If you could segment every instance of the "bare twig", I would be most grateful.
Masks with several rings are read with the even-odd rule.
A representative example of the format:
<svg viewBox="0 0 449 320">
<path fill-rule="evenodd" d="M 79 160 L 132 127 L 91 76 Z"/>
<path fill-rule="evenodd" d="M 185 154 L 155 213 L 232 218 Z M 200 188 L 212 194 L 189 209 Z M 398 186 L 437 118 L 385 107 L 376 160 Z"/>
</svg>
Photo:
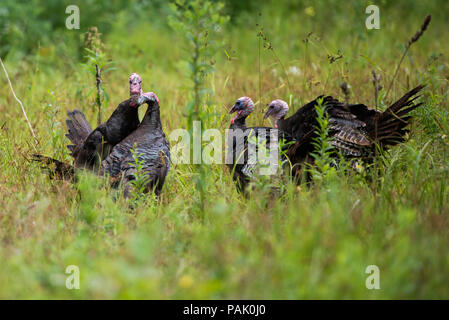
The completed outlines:
<svg viewBox="0 0 449 320">
<path fill-rule="evenodd" d="M 259 57 L 260 55 L 260 39 L 263 40 L 263 44 L 264 48 L 271 51 L 275 59 L 280 66 L 285 76 L 287 84 L 287 86 L 290 92 L 293 92 L 290 82 L 289 77 L 289 75 L 282 61 L 277 54 L 274 48 L 272 43 L 268 38 L 268 36 L 264 33 L 263 28 L 263 26 L 261 26 L 259 31 L 257 35 L 259 38 Z M 260 62 L 260 57 L 259 59 L 259 64 Z M 260 66 L 259 69 L 260 71 Z"/>
<path fill-rule="evenodd" d="M 345 97 L 345 107 L 347 110 L 348 104 L 349 106 L 350 89 L 350 85 L 345 82 L 342 82 L 340 86 L 341 90 L 342 90 Z"/>
<path fill-rule="evenodd" d="M 259 97 L 259 101 L 262 105 L 262 81 L 261 64 L 261 50 L 260 39 L 259 37 L 258 54 L 258 81 Z"/>
<path fill-rule="evenodd" d="M 382 87 L 380 84 L 380 77 L 373 68 L 372 73 L 373 77 L 372 80 L 374 88 L 374 92 L 375 104 L 376 110 L 378 110 L 378 94 Z"/>
<path fill-rule="evenodd" d="M 396 69 L 392 79 L 389 85 L 385 98 L 387 98 L 388 95 L 392 87 L 394 81 L 398 73 L 400 66 L 402 63 L 411 45 L 419 40 L 427 28 L 431 20 L 431 14 L 427 15 L 421 27 L 407 43 L 403 54 Z"/>
<path fill-rule="evenodd" d="M 19 104 L 20 106 L 26 121 L 33 137 L 36 143 L 36 145 L 39 145 L 39 142 L 37 138 L 30 122 L 27 116 L 26 112 L 22 103 L 20 99 L 18 99 L 13 88 L 9 77 L 6 69 L 1 58 L 0 57 L 0 62 L 4 72 L 7 79 L 12 93 L 15 99 Z"/>
<path fill-rule="evenodd" d="M 101 123 L 101 80 L 101 73 L 100 69 L 97 64 L 95 64 L 96 72 L 96 90 L 97 88 L 96 103 L 98 108 L 97 125 L 99 126 Z"/>
</svg>

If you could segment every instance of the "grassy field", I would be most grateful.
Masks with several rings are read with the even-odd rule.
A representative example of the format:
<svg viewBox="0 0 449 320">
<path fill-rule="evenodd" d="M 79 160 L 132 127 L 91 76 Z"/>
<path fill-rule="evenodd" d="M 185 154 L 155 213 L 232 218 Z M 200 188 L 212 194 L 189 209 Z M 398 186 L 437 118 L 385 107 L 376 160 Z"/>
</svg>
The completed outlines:
<svg viewBox="0 0 449 320">
<path fill-rule="evenodd" d="M 202 128 L 218 128 L 224 132 L 231 119 L 227 112 L 237 98 L 246 94 L 256 102 L 255 111 L 248 120 L 249 125 L 272 125 L 262 119 L 266 104 L 277 97 L 290 102 L 290 114 L 300 106 L 322 93 L 344 98 L 339 86 L 345 80 L 351 87 L 350 101 L 375 106 L 371 70 L 380 74 L 382 86 L 380 108 L 384 108 L 412 87 L 421 83 L 427 84 L 423 96 L 424 106 L 415 111 L 408 142 L 389 151 L 381 175 L 374 181 L 367 181 L 360 175 L 332 174 L 308 188 L 285 181 L 283 196 L 273 196 L 268 182 L 260 181 L 247 199 L 238 194 L 225 165 L 206 166 L 204 204 L 195 186 L 196 168 L 192 165 L 176 165 L 171 168 L 159 204 L 149 195 L 133 212 L 118 191 L 109 189 L 100 178 L 84 173 L 76 184 L 49 180 L 36 164 L 28 161 L 32 153 L 39 152 L 60 159 L 70 160 L 64 135 L 66 111 L 79 107 L 95 125 L 94 80 L 83 68 L 77 45 L 79 37 L 86 29 L 64 31 L 59 39 L 40 44 L 27 55 L 13 49 L 4 61 L 17 95 L 22 100 L 40 143 L 36 146 L 2 72 L 0 80 L 0 298 L 125 299 L 374 299 L 449 298 L 449 166 L 449 24 L 447 20 L 449 6 L 446 1 L 379 1 L 381 28 L 373 31 L 365 29 L 365 2 L 355 1 L 349 5 L 333 1 L 305 1 L 301 3 L 274 1 L 260 7 L 256 4 L 231 16 L 231 20 L 218 34 L 225 44 L 214 57 L 215 72 L 207 76 L 206 84 L 210 89 L 204 111 L 209 115 Z M 142 75 L 144 91 L 154 91 L 160 99 L 162 121 L 165 132 L 186 127 L 185 107 L 191 98 L 191 82 L 186 75 L 184 38 L 164 23 L 168 9 L 161 8 L 140 19 L 132 19 L 126 10 L 116 14 L 111 29 L 103 38 L 106 55 L 115 62 L 116 69 L 104 75 L 104 85 L 110 98 L 106 111 L 106 117 L 128 96 L 127 81 L 130 72 Z M 423 37 L 410 48 L 388 98 L 384 94 L 406 43 L 419 27 L 427 13 L 432 14 L 432 22 Z M 65 269 L 74 264 L 80 269 L 80 290 L 67 290 Z M 365 285 L 368 265 L 378 265 L 380 272 L 380 290 L 368 290 Z M 256 36 L 262 27 L 267 40 Z M 263 48 L 268 40 L 273 48 Z"/>
</svg>

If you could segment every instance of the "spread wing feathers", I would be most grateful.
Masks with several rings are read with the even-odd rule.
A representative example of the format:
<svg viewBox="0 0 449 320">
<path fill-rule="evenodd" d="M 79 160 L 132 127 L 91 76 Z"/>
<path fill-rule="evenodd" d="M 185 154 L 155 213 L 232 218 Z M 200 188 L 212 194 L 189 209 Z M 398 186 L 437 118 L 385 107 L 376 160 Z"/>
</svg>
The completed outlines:
<svg viewBox="0 0 449 320">
<path fill-rule="evenodd" d="M 368 134 L 367 127 L 364 116 L 368 113 L 375 115 L 365 105 L 347 105 L 329 96 L 324 97 L 322 96 L 307 104 L 296 112 L 294 116 L 286 120 L 286 131 L 292 128 L 297 131 L 292 133 L 298 141 L 289 147 L 287 154 L 292 163 L 301 163 L 305 161 L 310 161 L 311 154 L 314 150 L 313 140 L 316 136 L 316 132 L 318 123 L 317 118 L 317 113 L 315 108 L 318 104 L 318 99 L 322 98 L 328 120 L 328 124 L 329 136 L 332 138 L 331 145 L 341 152 L 343 156 L 352 157 L 359 157 L 367 154 L 367 150 L 372 144 L 372 140 Z M 296 117 L 296 123 L 290 122 L 293 117 Z M 359 112 L 359 114 L 352 112 L 354 108 Z"/>
<path fill-rule="evenodd" d="M 363 146 L 367 146 L 371 144 L 370 140 L 361 131 L 349 126 L 339 126 L 337 127 L 333 126 L 330 128 L 336 131 L 334 135 L 333 136 L 334 139 L 336 139 L 357 145 Z"/>
<path fill-rule="evenodd" d="M 344 135 L 347 138 L 354 138 L 356 133 L 361 129 L 366 127 L 365 121 L 352 113 L 349 107 L 331 96 L 321 96 L 316 99 L 308 103 L 297 111 L 294 115 L 281 122 L 279 127 L 280 129 L 289 133 L 298 141 L 302 141 L 310 132 L 316 130 L 317 122 L 317 113 L 315 108 L 318 104 L 318 99 L 323 99 L 323 103 L 330 127 L 329 128 L 332 132 L 336 134 L 341 131 L 347 134 L 341 133 L 341 139 Z M 365 134 L 361 132 L 358 137 L 354 142 L 359 140 L 362 144 L 366 144 Z"/>
<path fill-rule="evenodd" d="M 361 149 L 358 145 L 338 139 L 333 139 L 330 144 L 340 150 L 343 156 L 358 157 L 362 156 L 363 153 Z"/>
<path fill-rule="evenodd" d="M 33 154 L 31 160 L 39 163 L 42 170 L 46 171 L 51 179 L 64 180 L 70 180 L 74 178 L 75 174 L 75 170 L 73 166 L 53 158 L 38 154 Z"/>
<path fill-rule="evenodd" d="M 340 150 L 343 156 L 356 157 L 360 157 L 365 153 L 363 149 L 371 145 L 371 141 L 366 131 L 366 123 L 358 118 L 351 112 L 349 107 L 342 103 L 334 99 L 329 99 L 330 105 L 326 105 L 326 112 L 329 118 L 329 124 L 328 128 L 330 137 L 332 137 L 331 145 Z"/>
<path fill-rule="evenodd" d="M 296 142 L 289 147 L 287 154 L 293 166 L 295 176 L 303 163 L 313 163 L 314 139 L 317 135 L 316 131 L 318 126 L 317 115 L 315 108 L 318 104 L 318 99 L 322 98 L 328 120 L 329 136 L 332 138 L 330 144 L 344 156 L 350 158 L 363 158 L 368 159 L 373 157 L 376 143 L 383 148 L 403 142 L 408 131 L 406 128 L 411 118 L 410 112 L 423 104 L 415 102 L 419 97 L 418 93 L 425 87 L 421 85 L 406 93 L 384 112 L 368 108 L 365 104 L 351 104 L 347 105 L 329 96 L 321 96 L 302 107 L 292 116 L 279 122 L 278 128 L 287 132 L 295 138 Z"/>
<path fill-rule="evenodd" d="M 326 111 L 329 116 L 329 127 L 330 133 L 333 138 L 332 145 L 341 149 L 344 155 L 356 156 L 365 155 L 368 147 L 373 147 L 374 143 L 378 143 L 383 147 L 392 146 L 404 141 L 405 136 L 408 131 L 406 128 L 411 118 L 408 114 L 423 104 L 415 102 L 421 96 L 416 94 L 422 90 L 425 86 L 421 85 L 408 92 L 387 109 L 383 112 L 371 109 L 362 104 L 352 105 L 346 106 L 340 102 L 331 98 L 325 99 L 326 105 Z"/>
<path fill-rule="evenodd" d="M 336 126 L 340 126 L 338 127 L 343 128 L 343 126 L 347 126 L 355 128 L 361 128 L 366 126 L 365 122 L 358 120 L 355 116 L 351 119 L 345 119 L 332 117 L 329 119 L 329 123 L 332 127 L 334 125 Z"/>
<path fill-rule="evenodd" d="M 72 153 L 75 148 L 84 142 L 84 141 L 92 131 L 92 129 L 84 114 L 80 111 L 76 109 L 67 113 L 68 118 L 66 120 L 66 124 L 68 128 L 68 132 L 65 136 L 71 141 L 72 145 L 66 146 Z"/>
</svg>

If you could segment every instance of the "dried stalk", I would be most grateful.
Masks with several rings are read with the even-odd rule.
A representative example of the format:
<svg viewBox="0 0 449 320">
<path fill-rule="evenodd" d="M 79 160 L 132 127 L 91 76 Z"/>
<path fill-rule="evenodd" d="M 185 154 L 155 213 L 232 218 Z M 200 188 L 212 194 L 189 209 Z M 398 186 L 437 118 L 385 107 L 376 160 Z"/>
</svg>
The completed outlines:
<svg viewBox="0 0 449 320">
<path fill-rule="evenodd" d="M 374 88 L 374 92 L 375 104 L 376 110 L 378 110 L 378 94 L 382 87 L 380 84 L 380 77 L 376 72 L 375 70 L 372 70 L 372 74 L 373 76 L 372 80 Z"/>
<path fill-rule="evenodd" d="M 97 123 L 98 127 L 102 122 L 101 121 L 101 78 L 101 73 L 100 69 L 97 64 L 95 65 L 96 71 L 96 87 L 97 91 L 96 98 L 96 102 L 98 109 Z"/>
<path fill-rule="evenodd" d="M 348 109 L 350 93 L 350 85 L 345 82 L 343 82 L 340 86 L 341 90 L 342 90 L 345 97 L 345 108 Z"/>
<path fill-rule="evenodd" d="M 411 45 L 419 40 L 427 28 L 431 20 L 431 14 L 427 15 L 421 27 L 407 43 L 403 54 L 396 69 L 385 96 L 386 99 L 392 87 L 394 81 L 398 73 L 400 66 L 402 63 Z"/>
<path fill-rule="evenodd" d="M 4 71 L 4 72 L 9 84 L 9 86 L 14 97 L 17 102 L 18 102 L 20 106 L 26 121 L 33 137 L 35 141 L 36 145 L 39 145 L 39 142 L 37 138 L 30 122 L 27 116 L 26 112 L 22 103 L 20 99 L 18 99 L 13 88 L 9 77 L 6 69 L 1 58 L 0 59 L 0 63 Z"/>
</svg>

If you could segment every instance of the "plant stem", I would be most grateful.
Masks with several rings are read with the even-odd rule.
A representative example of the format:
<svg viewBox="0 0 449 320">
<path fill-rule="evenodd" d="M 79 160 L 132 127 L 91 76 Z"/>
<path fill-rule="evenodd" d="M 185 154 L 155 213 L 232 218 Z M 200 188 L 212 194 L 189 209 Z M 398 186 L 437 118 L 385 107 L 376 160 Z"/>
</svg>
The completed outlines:
<svg viewBox="0 0 449 320">
<path fill-rule="evenodd" d="M 410 47 L 408 44 L 407 46 L 399 62 L 399 63 L 396 68 L 395 72 L 391 81 L 388 88 L 387 92 L 385 96 L 385 100 L 387 98 L 389 93 L 391 89 L 395 79 L 398 73 L 400 66 L 402 63 L 406 55 L 407 54 Z"/>
<path fill-rule="evenodd" d="M 405 49 L 405 50 L 396 69 L 385 96 L 385 100 L 387 98 L 392 86 L 395 79 L 399 70 L 400 66 L 402 63 L 412 44 L 418 41 L 422 36 L 426 30 L 431 20 L 431 14 L 427 15 L 423 23 L 420 28 L 412 37 L 407 43 Z"/>
<path fill-rule="evenodd" d="M 21 108 L 23 114 L 30 130 L 33 137 L 35 141 L 36 145 L 39 145 L 39 142 L 37 138 L 30 122 L 27 116 L 26 112 L 22 103 L 20 99 L 18 99 L 15 93 L 13 88 L 9 77 L 6 69 L 1 58 L 0 57 L 0 62 L 3 69 L 6 77 L 8 81 L 9 86 L 13 95 L 15 99 L 19 104 Z"/>
<path fill-rule="evenodd" d="M 95 64 L 96 72 L 96 87 L 97 91 L 96 98 L 96 103 L 98 108 L 97 123 L 98 127 L 101 123 L 101 86 L 100 88 L 101 82 L 101 73 L 100 69 L 97 64 Z"/>
<path fill-rule="evenodd" d="M 261 71 L 261 36 L 259 36 L 258 47 L 258 74 L 259 96 L 259 102 L 261 107 L 262 105 L 262 93 L 261 86 L 262 88 L 261 76 L 262 78 Z"/>
</svg>

